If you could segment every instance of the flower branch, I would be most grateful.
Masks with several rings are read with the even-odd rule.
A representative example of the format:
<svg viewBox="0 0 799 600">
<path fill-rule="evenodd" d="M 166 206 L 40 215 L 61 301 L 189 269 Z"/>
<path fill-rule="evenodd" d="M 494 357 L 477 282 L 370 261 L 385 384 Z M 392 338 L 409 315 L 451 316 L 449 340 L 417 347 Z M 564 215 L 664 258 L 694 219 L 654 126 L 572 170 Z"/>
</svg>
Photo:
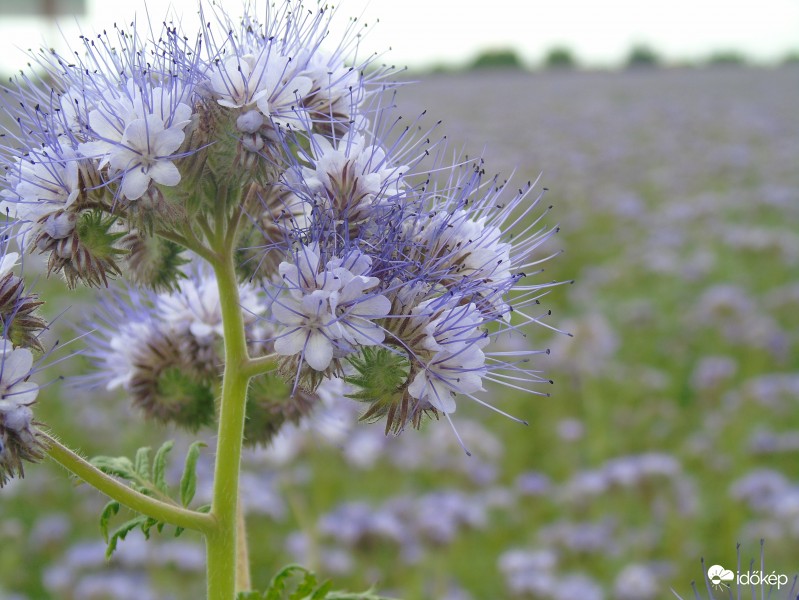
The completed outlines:
<svg viewBox="0 0 799 600">
<path fill-rule="evenodd" d="M 41 433 L 47 445 L 47 452 L 50 457 L 74 475 L 112 499 L 139 513 L 181 528 L 190 529 L 206 534 L 213 532 L 217 527 L 216 519 L 211 515 L 183 508 L 171 502 L 166 502 L 141 493 L 120 482 L 112 476 L 108 475 L 65 446 L 59 441 L 47 433 Z"/>
</svg>

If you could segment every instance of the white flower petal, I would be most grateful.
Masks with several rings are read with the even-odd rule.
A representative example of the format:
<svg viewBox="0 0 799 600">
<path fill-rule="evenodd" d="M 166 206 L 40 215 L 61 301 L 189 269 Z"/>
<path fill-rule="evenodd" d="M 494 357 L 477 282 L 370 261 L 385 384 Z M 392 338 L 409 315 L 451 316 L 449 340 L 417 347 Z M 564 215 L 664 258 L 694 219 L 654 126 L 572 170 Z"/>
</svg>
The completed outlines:
<svg viewBox="0 0 799 600">
<path fill-rule="evenodd" d="M 10 391 L 6 392 L 8 399 L 16 403 L 20 406 L 26 406 L 32 404 L 36 399 L 39 390 L 39 386 L 32 382 L 20 382 L 13 386 Z"/>
<path fill-rule="evenodd" d="M 26 348 L 20 348 L 13 351 L 5 357 L 2 366 L 2 380 L 6 382 L 14 382 L 28 376 L 33 364 L 33 356 L 30 350 Z"/>
<path fill-rule="evenodd" d="M 146 191 L 149 185 L 151 178 L 145 171 L 143 167 L 136 167 L 126 172 L 123 178 L 121 189 L 123 195 L 130 200 L 135 200 L 140 198 Z"/>
<path fill-rule="evenodd" d="M 365 318 L 379 318 L 388 314 L 391 308 L 391 302 L 385 296 L 377 295 L 365 299 L 354 305 L 349 314 Z"/>
<path fill-rule="evenodd" d="M 177 125 L 161 131 L 157 133 L 152 144 L 153 154 L 158 157 L 165 157 L 174 154 L 181 146 L 185 138 L 185 134 L 182 130 L 185 124 Z"/>
<path fill-rule="evenodd" d="M 189 326 L 189 330 L 194 336 L 200 340 L 206 340 L 214 335 L 216 328 L 212 325 L 203 322 L 195 321 Z"/>
<path fill-rule="evenodd" d="M 443 382 L 434 377 L 427 380 L 430 387 L 430 392 L 427 396 L 427 401 L 434 407 L 446 414 L 453 413 L 456 411 L 456 402 L 448 386 Z"/>
<path fill-rule="evenodd" d="M 279 322 L 288 325 L 300 325 L 306 322 L 307 318 L 303 313 L 299 304 L 294 300 L 290 298 L 283 298 L 274 302 L 272 306 L 272 314 Z"/>
<path fill-rule="evenodd" d="M 276 338 L 274 342 L 274 349 L 277 354 L 285 356 L 291 356 L 300 353 L 305 346 L 308 336 L 307 330 L 298 327 L 283 334 Z"/>
<path fill-rule="evenodd" d="M 421 370 L 415 377 L 407 389 L 408 393 L 413 397 L 419 400 L 424 400 L 429 392 L 429 388 L 425 372 Z"/>
<path fill-rule="evenodd" d="M 333 357 L 333 344 L 325 335 L 318 331 L 314 331 L 309 335 L 304 356 L 306 362 L 314 369 L 318 371 L 322 371 L 328 367 Z"/>
<path fill-rule="evenodd" d="M 31 409 L 24 405 L 20 405 L 15 409 L 5 414 L 3 420 L 4 426 L 16 432 L 19 432 L 30 427 L 33 416 Z"/>
<path fill-rule="evenodd" d="M 8 272 L 15 267 L 19 259 L 20 254 L 16 252 L 7 252 L 0 260 L 0 277 L 4 276 Z"/>
<path fill-rule="evenodd" d="M 149 168 L 148 174 L 156 183 L 168 186 L 176 186 L 181 180 L 181 175 L 179 170 L 171 161 L 163 160 L 159 160 Z"/>
</svg>

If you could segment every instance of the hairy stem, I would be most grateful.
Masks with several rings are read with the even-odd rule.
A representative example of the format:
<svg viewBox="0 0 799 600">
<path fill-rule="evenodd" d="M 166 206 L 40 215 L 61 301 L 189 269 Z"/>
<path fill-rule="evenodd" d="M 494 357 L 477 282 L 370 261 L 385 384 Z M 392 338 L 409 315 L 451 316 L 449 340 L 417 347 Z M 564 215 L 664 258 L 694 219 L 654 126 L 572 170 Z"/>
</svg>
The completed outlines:
<svg viewBox="0 0 799 600">
<path fill-rule="evenodd" d="M 277 368 L 277 354 L 271 354 L 255 358 L 249 360 L 243 365 L 242 370 L 248 377 L 255 377 L 272 371 Z"/>
<path fill-rule="evenodd" d="M 243 369 L 249 360 L 247 349 L 232 248 L 222 243 L 225 239 L 218 235 L 215 239 L 218 245 L 214 248 L 217 258 L 212 263 L 217 279 L 223 323 L 225 351 L 225 366 L 219 412 L 218 439 L 211 515 L 218 521 L 218 527 L 206 537 L 209 600 L 233 600 L 236 592 L 237 579 L 244 581 L 244 577 L 238 574 L 240 569 L 246 569 L 247 565 L 237 565 L 237 545 L 239 480 L 248 383 L 250 378 Z"/>
<path fill-rule="evenodd" d="M 213 258 L 212 254 L 193 234 L 185 236 L 168 230 L 157 230 L 157 235 L 163 238 L 174 242 L 194 252 L 205 260 L 210 262 Z"/>
<path fill-rule="evenodd" d="M 209 534 L 215 529 L 215 520 L 213 516 L 183 508 L 142 494 L 103 472 L 57 440 L 43 432 L 48 445 L 48 453 L 50 457 L 79 478 L 112 499 L 144 515 L 172 525 Z"/>
<path fill-rule="evenodd" d="M 240 501 L 239 500 L 237 515 L 237 556 L 236 591 L 249 591 L 251 587 L 248 544 L 247 540 L 246 517 Z"/>
</svg>

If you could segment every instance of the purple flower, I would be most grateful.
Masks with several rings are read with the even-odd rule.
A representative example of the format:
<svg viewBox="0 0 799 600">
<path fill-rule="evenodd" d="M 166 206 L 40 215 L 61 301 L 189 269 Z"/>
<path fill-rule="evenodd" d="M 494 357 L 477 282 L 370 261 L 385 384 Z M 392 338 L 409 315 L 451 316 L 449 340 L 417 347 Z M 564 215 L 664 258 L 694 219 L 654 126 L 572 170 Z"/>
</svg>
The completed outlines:
<svg viewBox="0 0 799 600">
<path fill-rule="evenodd" d="M 39 389 L 38 385 L 28 380 L 34 370 L 34 360 L 32 352 L 26 348 L 13 349 L 9 340 L 0 340 L 0 488 L 11 478 L 24 476 L 24 461 L 35 462 L 43 458 L 45 447 L 39 436 L 31 407 L 35 402 Z"/>
<path fill-rule="evenodd" d="M 314 245 L 298 252 L 294 262 L 281 262 L 279 269 L 285 283 L 281 294 L 272 302 L 272 315 L 280 326 L 274 342 L 275 352 L 285 356 L 297 355 L 316 371 L 324 371 L 330 365 L 337 347 L 342 353 L 353 347 L 381 344 L 385 332 L 371 321 L 386 315 L 390 309 L 390 303 L 384 296 L 370 292 L 379 282 L 379 278 L 366 276 L 372 260 L 354 250 L 344 257 L 330 260 L 324 268 L 320 268 L 320 257 Z"/>
</svg>

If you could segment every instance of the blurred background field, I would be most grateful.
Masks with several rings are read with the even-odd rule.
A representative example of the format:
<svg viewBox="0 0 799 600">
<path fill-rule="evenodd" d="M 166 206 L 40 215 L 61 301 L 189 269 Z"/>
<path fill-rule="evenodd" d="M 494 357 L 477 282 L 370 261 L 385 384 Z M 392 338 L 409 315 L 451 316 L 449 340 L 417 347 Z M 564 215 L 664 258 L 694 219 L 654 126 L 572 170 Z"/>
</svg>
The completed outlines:
<svg viewBox="0 0 799 600">
<path fill-rule="evenodd" d="M 530 422 L 527 428 L 464 400 L 453 418 L 473 457 L 465 456 L 445 421 L 386 439 L 381 425 L 356 425 L 358 406 L 341 405 L 282 437 L 273 449 L 248 453 L 244 483 L 255 585 L 264 585 L 281 565 L 297 560 L 352 590 L 367 587 L 407 600 L 596 599 L 647 600 L 690 595 L 691 580 L 703 581 L 700 559 L 734 569 L 738 542 L 744 562 L 758 555 L 764 538 L 767 572 L 799 573 L 799 119 L 799 66 L 775 68 L 631 69 L 613 72 L 491 70 L 427 76 L 399 90 L 399 107 L 410 120 L 426 109 L 455 148 L 486 158 L 486 172 L 511 176 L 514 188 L 536 178 L 553 208 L 545 220 L 562 228 L 545 250 L 565 252 L 547 263 L 540 280 L 576 280 L 553 290 L 541 303 L 547 323 L 574 334 L 572 339 L 540 327 L 527 332 L 530 346 L 552 350 L 535 364 L 554 384 L 536 388 L 548 398 L 492 386 L 486 396 L 496 406 Z M 134 532 L 108 564 L 96 520 L 105 501 L 89 489 L 74 486 L 51 464 L 32 467 L 0 493 L 0 599 L 187 599 L 203 597 L 203 549 L 197 538 L 161 536 L 147 545 Z M 42 394 L 36 415 L 85 454 L 131 454 L 137 447 L 177 437 L 185 449 L 192 438 L 140 422 L 123 400 L 56 383 Z M 64 321 L 80 318 L 79 298 L 73 297 Z M 209 470 L 212 447 L 203 452 Z M 40 280 L 41 289 L 60 285 Z"/>
</svg>

